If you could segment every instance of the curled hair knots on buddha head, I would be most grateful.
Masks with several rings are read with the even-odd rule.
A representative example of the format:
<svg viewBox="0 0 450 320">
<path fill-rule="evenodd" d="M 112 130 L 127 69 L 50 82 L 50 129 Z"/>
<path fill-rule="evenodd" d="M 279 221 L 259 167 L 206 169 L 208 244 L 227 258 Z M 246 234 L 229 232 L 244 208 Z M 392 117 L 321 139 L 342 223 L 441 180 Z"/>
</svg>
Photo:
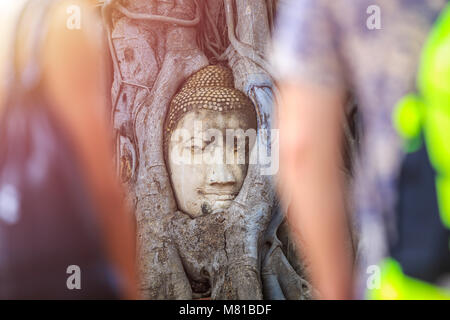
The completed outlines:
<svg viewBox="0 0 450 320">
<path fill-rule="evenodd" d="M 210 65 L 200 70 L 187 79 L 179 91 L 172 100 L 166 118 L 164 128 L 164 144 L 165 154 L 167 157 L 167 150 L 169 141 L 172 133 L 183 116 L 193 110 L 199 110 L 203 109 L 218 112 L 226 112 L 238 110 L 256 119 L 256 114 L 253 104 L 247 96 L 242 92 L 234 87 L 234 81 L 232 72 L 230 69 L 220 65 Z"/>
</svg>

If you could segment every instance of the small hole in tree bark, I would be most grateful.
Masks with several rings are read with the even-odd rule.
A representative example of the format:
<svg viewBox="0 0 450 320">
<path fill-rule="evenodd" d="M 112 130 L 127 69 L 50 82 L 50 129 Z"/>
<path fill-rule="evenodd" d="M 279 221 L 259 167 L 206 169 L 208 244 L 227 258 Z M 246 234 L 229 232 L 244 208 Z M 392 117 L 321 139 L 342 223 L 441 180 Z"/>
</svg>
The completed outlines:
<svg viewBox="0 0 450 320">
<path fill-rule="evenodd" d="M 124 57 L 126 62 L 130 62 L 134 61 L 134 50 L 130 48 L 126 48 L 124 52 Z"/>
</svg>

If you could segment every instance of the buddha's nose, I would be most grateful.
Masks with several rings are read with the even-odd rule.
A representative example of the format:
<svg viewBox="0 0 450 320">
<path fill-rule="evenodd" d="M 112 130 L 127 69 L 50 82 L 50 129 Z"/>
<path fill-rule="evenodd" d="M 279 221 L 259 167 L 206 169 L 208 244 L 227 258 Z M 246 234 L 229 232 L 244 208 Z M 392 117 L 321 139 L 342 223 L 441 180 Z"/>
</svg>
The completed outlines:
<svg viewBox="0 0 450 320">
<path fill-rule="evenodd" d="M 233 185 L 237 182 L 236 181 L 235 177 L 229 165 L 223 164 L 219 164 L 211 166 L 208 178 L 210 186 L 211 185 Z"/>
</svg>

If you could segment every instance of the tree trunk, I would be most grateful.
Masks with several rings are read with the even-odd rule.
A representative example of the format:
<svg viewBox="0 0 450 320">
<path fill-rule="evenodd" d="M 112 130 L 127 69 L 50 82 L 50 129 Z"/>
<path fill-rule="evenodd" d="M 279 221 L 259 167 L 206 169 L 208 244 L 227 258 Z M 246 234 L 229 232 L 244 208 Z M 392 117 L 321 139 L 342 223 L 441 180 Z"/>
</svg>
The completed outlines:
<svg viewBox="0 0 450 320">
<path fill-rule="evenodd" d="M 137 224 L 138 258 L 140 269 L 140 287 L 143 298 L 186 299 L 208 296 L 216 299 L 309 298 L 309 285 L 297 273 L 286 258 L 276 234 L 284 215 L 275 205 L 275 193 L 271 175 L 264 173 L 268 166 L 260 163 L 249 166 L 247 176 L 239 194 L 230 208 L 224 212 L 193 219 L 178 211 L 163 156 L 163 124 L 170 101 L 186 78 L 205 66 L 219 62 L 226 64 L 233 70 L 236 88 L 248 95 L 255 105 L 258 123 L 257 147 L 252 151 L 267 155 L 277 150 L 271 142 L 271 131 L 273 90 L 269 67 L 264 57 L 264 49 L 270 37 L 275 0 L 236 1 L 232 0 L 210 0 L 206 1 L 186 0 L 137 0 L 133 1 L 107 1 L 103 8 L 103 15 L 110 42 L 111 53 L 114 64 L 114 81 L 112 89 L 113 119 L 117 137 L 117 162 L 123 182 L 128 186 L 130 203 L 134 205 Z"/>
</svg>

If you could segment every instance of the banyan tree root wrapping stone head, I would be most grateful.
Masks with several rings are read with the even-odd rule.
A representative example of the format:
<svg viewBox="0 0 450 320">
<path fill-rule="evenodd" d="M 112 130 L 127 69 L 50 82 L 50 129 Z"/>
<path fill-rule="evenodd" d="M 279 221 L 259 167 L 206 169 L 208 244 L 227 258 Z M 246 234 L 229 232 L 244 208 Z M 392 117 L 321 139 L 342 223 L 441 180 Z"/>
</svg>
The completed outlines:
<svg viewBox="0 0 450 320">
<path fill-rule="evenodd" d="M 234 82 L 231 70 L 219 65 L 212 65 L 202 69 L 190 77 L 175 96 L 171 102 L 165 123 L 164 142 L 166 163 L 168 167 L 173 189 L 179 209 L 192 217 L 196 217 L 227 209 L 239 192 L 246 176 L 249 160 L 249 153 L 254 145 L 256 133 L 256 116 L 254 106 L 245 94 L 234 88 Z"/>
</svg>

